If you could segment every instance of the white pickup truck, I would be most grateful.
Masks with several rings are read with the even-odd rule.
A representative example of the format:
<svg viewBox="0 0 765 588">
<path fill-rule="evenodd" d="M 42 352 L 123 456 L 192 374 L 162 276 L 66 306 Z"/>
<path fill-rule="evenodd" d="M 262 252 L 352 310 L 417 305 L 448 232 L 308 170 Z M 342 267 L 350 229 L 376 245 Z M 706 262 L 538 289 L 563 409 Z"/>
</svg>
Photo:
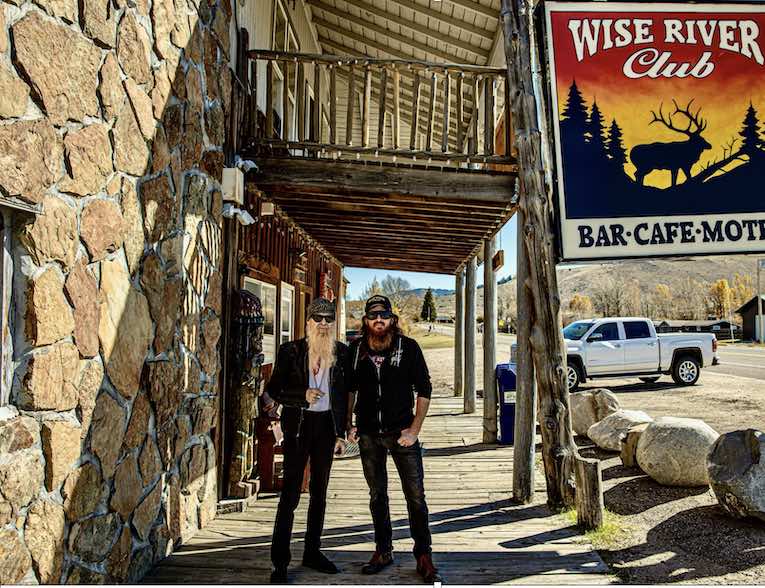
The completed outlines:
<svg viewBox="0 0 765 588">
<path fill-rule="evenodd" d="M 662 374 L 669 374 L 678 385 L 692 385 L 697 383 L 702 367 L 719 364 L 715 334 L 701 333 L 657 334 L 651 320 L 645 318 L 617 317 L 576 321 L 570 324 L 563 330 L 567 351 L 567 374 L 569 391 L 575 390 L 580 384 L 591 378 L 636 376 L 642 381 L 651 383 L 657 381 Z"/>
</svg>

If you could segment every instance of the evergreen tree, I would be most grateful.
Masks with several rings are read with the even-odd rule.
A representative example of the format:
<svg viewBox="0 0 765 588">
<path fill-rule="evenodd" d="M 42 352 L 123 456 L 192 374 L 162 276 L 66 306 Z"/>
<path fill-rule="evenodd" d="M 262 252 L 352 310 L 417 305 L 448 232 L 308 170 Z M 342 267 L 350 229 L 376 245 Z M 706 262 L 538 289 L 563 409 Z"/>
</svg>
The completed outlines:
<svg viewBox="0 0 765 588">
<path fill-rule="evenodd" d="M 589 141 L 595 150 L 595 152 L 605 154 L 606 150 L 604 138 L 604 127 L 603 118 L 599 108 L 596 102 L 594 102 L 591 111 L 588 122 L 588 127 Z"/>
<path fill-rule="evenodd" d="M 622 131 L 617 123 L 615 119 L 613 119 L 608 132 L 608 141 L 607 152 L 612 162 L 621 169 L 626 162 L 626 150 L 622 142 L 623 136 Z"/>
<path fill-rule="evenodd" d="M 742 138 L 741 151 L 751 155 L 759 152 L 762 141 L 759 132 L 759 122 L 756 111 L 753 107 L 751 101 L 743 122 L 743 127 L 739 134 Z"/>
<path fill-rule="evenodd" d="M 586 105 L 581 93 L 578 88 L 575 81 L 570 85 L 567 101 L 562 114 L 565 125 L 583 129 L 587 127 L 587 110 Z"/>
<path fill-rule="evenodd" d="M 431 287 L 430 289 L 429 287 L 424 297 L 422 309 L 420 315 L 420 319 L 428 321 L 433 321 L 436 319 L 437 313 L 436 307 Z"/>
</svg>

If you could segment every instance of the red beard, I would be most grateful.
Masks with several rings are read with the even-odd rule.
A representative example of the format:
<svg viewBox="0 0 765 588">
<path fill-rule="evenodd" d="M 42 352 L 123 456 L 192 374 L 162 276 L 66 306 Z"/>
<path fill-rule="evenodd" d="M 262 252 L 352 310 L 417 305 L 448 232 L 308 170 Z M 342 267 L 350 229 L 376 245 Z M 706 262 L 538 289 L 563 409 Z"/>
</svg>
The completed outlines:
<svg viewBox="0 0 765 588">
<path fill-rule="evenodd" d="M 372 351 L 381 352 L 388 350 L 391 346 L 393 341 L 394 331 L 393 323 L 386 329 L 380 333 L 370 328 L 367 338 L 367 344 Z"/>
</svg>

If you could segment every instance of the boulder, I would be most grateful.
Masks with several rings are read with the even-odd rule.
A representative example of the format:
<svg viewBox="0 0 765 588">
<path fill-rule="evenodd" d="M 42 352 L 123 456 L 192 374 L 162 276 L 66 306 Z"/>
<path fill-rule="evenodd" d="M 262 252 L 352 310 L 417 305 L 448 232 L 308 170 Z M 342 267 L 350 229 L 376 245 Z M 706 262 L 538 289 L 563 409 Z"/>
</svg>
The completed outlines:
<svg viewBox="0 0 765 588">
<path fill-rule="evenodd" d="M 571 393 L 569 397 L 569 403 L 571 412 L 573 429 L 577 435 L 586 435 L 590 427 L 607 416 L 614 413 L 620 409 L 620 404 L 616 396 L 607 389 L 598 389 L 591 391 Z"/>
<path fill-rule="evenodd" d="M 634 426 L 642 423 L 651 422 L 653 419 L 643 411 L 627 410 L 618 410 L 591 426 L 587 431 L 587 435 L 598 447 L 612 451 L 620 451 L 620 442 L 622 434 Z"/>
<path fill-rule="evenodd" d="M 765 433 L 752 429 L 731 432 L 721 435 L 713 445 L 707 457 L 707 468 L 710 485 L 722 507 L 734 517 L 753 517 L 765 522 Z"/>
<path fill-rule="evenodd" d="M 661 417 L 654 422 L 641 434 L 637 448 L 637 462 L 641 469 L 660 485 L 692 487 L 708 485 L 708 478 L 706 459 L 710 448 L 720 435 L 703 421 L 696 419 L 669 417 Z"/>
</svg>

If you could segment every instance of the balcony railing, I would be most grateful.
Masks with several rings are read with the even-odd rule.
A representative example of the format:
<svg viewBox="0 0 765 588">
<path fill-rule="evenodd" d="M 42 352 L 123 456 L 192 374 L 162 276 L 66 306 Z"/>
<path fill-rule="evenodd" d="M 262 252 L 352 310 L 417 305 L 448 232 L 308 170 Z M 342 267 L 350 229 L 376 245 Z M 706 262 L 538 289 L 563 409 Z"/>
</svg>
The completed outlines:
<svg viewBox="0 0 765 588">
<path fill-rule="evenodd" d="M 511 145 L 507 92 L 507 75 L 505 69 L 457 64 L 439 64 L 414 61 L 354 58 L 255 50 L 248 52 L 250 86 L 245 145 L 262 152 L 337 158 L 384 158 L 396 160 L 432 160 L 457 165 L 472 163 L 512 163 L 514 158 L 496 151 L 495 144 Z M 497 138 L 498 124 L 504 137 Z"/>
</svg>

